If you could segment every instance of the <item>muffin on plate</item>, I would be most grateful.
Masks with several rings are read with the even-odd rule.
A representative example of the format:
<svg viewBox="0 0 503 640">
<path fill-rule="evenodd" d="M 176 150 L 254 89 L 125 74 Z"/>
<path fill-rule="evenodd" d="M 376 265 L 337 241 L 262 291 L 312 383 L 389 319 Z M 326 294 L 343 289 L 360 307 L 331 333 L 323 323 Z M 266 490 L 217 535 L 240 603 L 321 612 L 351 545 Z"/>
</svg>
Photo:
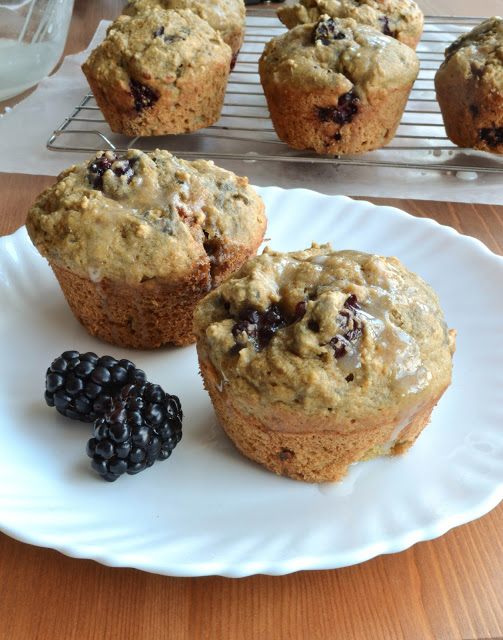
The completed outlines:
<svg viewBox="0 0 503 640">
<path fill-rule="evenodd" d="M 277 11 L 278 18 L 290 29 L 299 24 L 307 24 L 317 22 L 322 15 L 328 15 L 333 18 L 354 18 L 357 22 L 373 27 L 384 34 L 395 38 L 401 42 L 415 49 L 422 35 L 424 23 L 424 15 L 414 0 L 300 0 L 296 4 L 281 6 Z"/>
<path fill-rule="evenodd" d="M 279 138 L 294 148 L 310 150 L 320 154 L 350 155 L 378 149 L 389 143 L 395 135 L 410 92 L 419 70 L 419 60 L 412 49 L 398 41 L 352 19 L 334 19 L 324 14 L 316 24 L 300 25 L 267 43 L 259 62 L 259 71 L 272 122 Z"/>
<path fill-rule="evenodd" d="M 231 66 L 234 66 L 245 36 L 246 20 L 246 12 L 244 0 L 129 0 L 123 10 L 124 14 L 132 16 L 157 6 L 167 9 L 189 9 L 210 24 L 215 30 L 220 32 L 223 40 L 231 47 L 233 56 Z"/>
<path fill-rule="evenodd" d="M 456 332 L 448 330 L 435 292 L 418 276 L 410 272 L 396 259 L 354 251 L 334 251 L 330 245 L 314 245 L 308 250 L 285 253 L 269 250 L 250 260 L 197 305 L 194 321 L 201 375 L 222 426 L 241 454 L 277 473 L 308 482 L 339 481 L 352 463 L 378 456 L 403 454 L 411 447 L 429 421 L 432 410 L 450 384 Z"/>
<path fill-rule="evenodd" d="M 60 174 L 55 185 L 42 192 L 30 209 L 26 224 L 31 241 L 50 264 L 73 313 L 89 333 L 115 345 L 147 349 L 170 343 L 183 346 L 193 342 L 192 317 L 196 303 L 247 259 L 255 254 L 262 241 L 266 226 L 263 201 L 249 185 L 247 180 L 204 160 L 181 161 L 162 149 L 148 154 L 131 148 L 123 157 L 110 151 L 98 153 L 90 162 L 73 166 Z"/>
<path fill-rule="evenodd" d="M 440 106 L 447 135 L 452 142 L 461 147 L 467 147 L 498 154 L 503 153 L 503 17 L 492 17 L 459 38 L 445 50 L 445 59 L 435 75 L 436 96 Z"/>
<path fill-rule="evenodd" d="M 231 55 L 230 47 L 222 41 L 220 34 L 193 12 L 186 10 L 174 11 L 157 8 L 134 17 L 121 16 L 109 26 L 105 40 L 92 51 L 82 67 L 97 103 L 112 131 L 130 136 L 166 135 L 188 132 L 209 126 L 219 119 L 223 105 L 230 67 Z"/>
</svg>

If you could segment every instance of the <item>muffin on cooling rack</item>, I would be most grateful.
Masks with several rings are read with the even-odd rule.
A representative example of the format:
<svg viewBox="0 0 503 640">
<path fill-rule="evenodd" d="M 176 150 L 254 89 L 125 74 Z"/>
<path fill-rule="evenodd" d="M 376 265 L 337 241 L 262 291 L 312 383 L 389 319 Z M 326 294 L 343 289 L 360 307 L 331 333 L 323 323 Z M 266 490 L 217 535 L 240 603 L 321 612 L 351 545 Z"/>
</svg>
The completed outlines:
<svg viewBox="0 0 503 640">
<path fill-rule="evenodd" d="M 478 25 L 470 32 L 460 37 L 445 50 L 445 59 L 435 75 L 436 96 L 440 106 L 447 135 L 456 145 L 499 154 L 503 154 L 503 17 L 492 17 Z"/>
<path fill-rule="evenodd" d="M 341 480 L 351 463 L 383 455 L 395 455 L 408 451 L 429 421 L 431 412 L 451 382 L 452 358 L 455 346 L 455 331 L 448 331 L 436 294 L 420 277 L 406 270 L 397 259 L 351 251 L 335 251 L 328 245 L 313 245 L 311 249 L 284 254 L 266 249 L 263 254 L 250 260 L 197 305 L 194 321 L 201 374 L 223 428 L 241 453 L 275 472 L 309 482 Z"/>
<path fill-rule="evenodd" d="M 129 0 L 123 9 L 123 13 L 132 16 L 156 6 L 166 9 L 189 9 L 210 24 L 215 30 L 219 31 L 224 41 L 231 47 L 233 55 L 231 67 L 233 67 L 244 39 L 246 23 L 246 13 L 244 0 Z"/>
<path fill-rule="evenodd" d="M 333 18 L 353 18 L 358 22 L 375 28 L 386 35 L 390 36 L 415 49 L 421 37 L 424 24 L 424 15 L 414 0 L 300 0 L 296 4 L 282 6 L 277 11 L 278 18 L 290 29 L 299 24 L 307 24 L 317 22 L 322 15 L 328 15 Z"/>
<path fill-rule="evenodd" d="M 332 154 L 341 155 L 358 154 L 377 149 L 389 143 L 394 136 L 419 69 L 419 60 L 411 48 L 352 19 L 334 19 L 324 14 L 316 24 L 300 25 L 267 43 L 259 62 L 259 73 L 272 121 L 278 137 L 292 147 L 314 151 L 320 154 Z"/>
<path fill-rule="evenodd" d="M 112 131 L 130 136 L 147 136 L 183 133 L 209 126 L 219 119 L 223 105 L 230 67 L 231 49 L 211 26 L 189 10 L 174 11 L 156 8 L 133 17 L 121 16 L 108 28 L 105 40 L 92 52 L 82 67 L 97 102 Z"/>
<path fill-rule="evenodd" d="M 193 311 L 197 302 L 247 259 L 255 254 L 263 238 L 266 226 L 263 201 L 243 178 L 203 160 L 188 162 L 175 158 L 165 150 L 148 153 L 130 149 L 123 157 L 110 151 L 100 152 L 88 163 L 76 165 L 61 173 L 55 185 L 41 193 L 30 209 L 26 224 L 32 243 L 48 261 L 75 316 L 90 334 L 119 346 L 149 349 L 169 342 L 179 345 L 191 344 L 195 339 L 192 330 Z"/>
</svg>

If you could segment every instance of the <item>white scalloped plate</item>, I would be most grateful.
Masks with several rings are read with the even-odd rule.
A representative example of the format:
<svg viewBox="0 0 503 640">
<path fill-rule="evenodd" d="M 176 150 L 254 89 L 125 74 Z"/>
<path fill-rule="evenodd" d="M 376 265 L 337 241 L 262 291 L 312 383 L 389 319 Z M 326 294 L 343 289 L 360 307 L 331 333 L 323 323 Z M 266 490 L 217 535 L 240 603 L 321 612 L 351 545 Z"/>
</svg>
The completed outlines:
<svg viewBox="0 0 503 640">
<path fill-rule="evenodd" d="M 330 569 L 359 563 L 382 553 L 397 552 L 485 514 L 503 498 L 503 295 L 503 261 L 479 242 L 429 220 L 415 218 L 395 209 L 301 190 L 258 189 L 267 204 L 269 245 L 280 250 L 302 249 L 314 242 L 330 241 L 336 249 L 349 248 L 395 256 L 437 289 L 449 326 L 458 330 L 453 383 L 433 413 L 433 420 L 406 457 L 380 459 L 354 465 L 342 484 L 309 485 L 275 475 L 241 457 L 221 432 L 200 379 L 194 347 L 147 352 L 118 349 L 89 337 L 72 316 L 46 263 L 33 248 L 24 229 L 0 240 L 0 440 L 2 447 L 0 470 L 0 529 L 17 539 L 113 566 L 130 567 L 173 576 L 221 575 L 235 577 L 259 573 L 278 575 L 304 569 Z M 84 450 L 92 426 L 67 420 L 45 405 L 43 394 L 45 370 L 53 358 L 69 348 L 131 358 L 150 378 L 181 398 L 185 414 L 183 439 L 171 458 L 136 476 L 126 476 L 109 485 L 92 473 Z"/>
</svg>

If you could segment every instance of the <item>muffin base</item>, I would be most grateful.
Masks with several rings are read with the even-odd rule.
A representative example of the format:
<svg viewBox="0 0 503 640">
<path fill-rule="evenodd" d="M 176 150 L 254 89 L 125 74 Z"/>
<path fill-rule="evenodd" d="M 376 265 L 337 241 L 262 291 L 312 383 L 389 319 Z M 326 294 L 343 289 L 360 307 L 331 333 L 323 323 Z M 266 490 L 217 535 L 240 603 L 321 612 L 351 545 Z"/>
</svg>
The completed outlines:
<svg viewBox="0 0 503 640">
<path fill-rule="evenodd" d="M 116 346 L 144 349 L 152 349 L 168 343 L 184 346 L 194 343 L 196 339 L 193 333 L 193 316 L 196 305 L 209 291 L 218 286 L 223 279 L 238 268 L 248 259 L 255 255 L 262 241 L 266 224 L 259 234 L 253 238 L 248 246 L 215 243 L 206 248 L 211 254 L 195 266 L 192 272 L 180 282 L 170 283 L 154 278 L 135 284 L 105 279 L 94 281 L 76 274 L 53 263 L 49 262 L 64 295 L 75 317 L 90 334 Z"/>
<path fill-rule="evenodd" d="M 360 154 L 381 148 L 392 140 L 398 127 L 412 87 L 379 92 L 374 95 L 368 95 L 368 102 L 359 101 L 355 103 L 358 111 L 348 123 L 336 124 L 330 117 L 330 111 L 337 107 L 341 93 L 313 92 L 298 91 L 270 85 L 264 78 L 262 82 L 272 122 L 279 138 L 291 147 L 313 151 L 319 154 L 342 155 Z"/>
<path fill-rule="evenodd" d="M 400 32 L 397 36 L 393 36 L 400 42 L 408 46 L 415 51 L 422 37 L 423 31 L 424 20 L 422 20 L 417 26 L 415 33 L 407 34 L 409 33 Z"/>
<path fill-rule="evenodd" d="M 247 458 L 260 464 L 279 475 L 284 475 L 294 479 L 313 483 L 341 481 L 347 473 L 350 464 L 385 455 L 397 455 L 406 453 L 417 439 L 430 420 L 431 413 L 445 390 L 422 406 L 405 421 L 398 415 L 379 426 L 345 433 L 334 430 L 321 430 L 317 418 L 312 419 L 312 431 L 303 433 L 287 431 L 288 424 L 275 424 L 276 429 L 270 429 L 254 416 L 238 409 L 230 393 L 205 355 L 205 347 L 198 343 L 199 364 L 205 387 L 209 394 L 216 414 L 223 428 L 239 452 Z"/>
<path fill-rule="evenodd" d="M 116 346 L 150 349 L 169 343 L 181 346 L 188 345 L 196 341 L 192 331 L 192 317 L 196 304 L 206 293 L 208 277 L 207 269 L 201 268 L 197 270 L 185 281 L 176 285 L 165 284 L 154 279 L 137 284 L 131 284 L 104 279 L 98 282 L 75 274 L 56 265 L 50 264 L 65 297 L 75 317 L 90 334 Z"/>
<path fill-rule="evenodd" d="M 130 86 L 122 82 L 109 82 L 107 78 L 95 78 L 85 64 L 82 67 L 99 108 L 113 132 L 131 136 L 148 136 L 184 133 L 207 127 L 215 123 L 220 117 L 224 101 L 231 61 L 230 52 L 228 57 L 220 63 L 207 65 L 206 70 L 194 69 L 180 77 L 171 85 L 148 87 L 159 97 L 149 106 L 135 108 L 135 100 Z M 212 82 L 207 82 L 210 74 Z"/>
</svg>

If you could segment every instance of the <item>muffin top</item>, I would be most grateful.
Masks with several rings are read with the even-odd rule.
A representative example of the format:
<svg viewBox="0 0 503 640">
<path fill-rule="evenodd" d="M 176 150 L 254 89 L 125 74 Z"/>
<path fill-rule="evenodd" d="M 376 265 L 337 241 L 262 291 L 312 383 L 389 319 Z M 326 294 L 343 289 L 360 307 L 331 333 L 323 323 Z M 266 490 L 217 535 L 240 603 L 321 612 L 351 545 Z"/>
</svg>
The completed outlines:
<svg viewBox="0 0 503 640">
<path fill-rule="evenodd" d="M 105 40 L 93 50 L 82 67 L 100 82 L 114 86 L 118 84 L 129 89 L 129 93 L 134 97 L 137 110 L 150 105 L 158 99 L 160 91 L 167 88 L 177 93 L 180 79 L 188 70 L 206 65 L 211 61 L 217 61 L 223 58 L 223 65 L 230 65 L 231 50 L 222 40 L 220 35 L 206 22 L 190 11 L 186 10 L 175 11 L 156 8 L 149 12 L 133 17 L 121 16 L 109 26 Z"/>
<path fill-rule="evenodd" d="M 484 21 L 468 33 L 463 35 L 451 44 L 445 51 L 445 58 L 436 75 L 449 74 L 456 67 L 457 72 L 468 78 L 474 75 L 478 78 L 499 88 L 500 92 L 503 93 L 503 19 L 499 17 L 493 17 Z"/>
<path fill-rule="evenodd" d="M 190 10 L 208 23 L 216 30 L 220 32 L 224 41 L 231 45 L 237 34 L 243 32 L 245 27 L 246 11 L 243 0 L 129 0 L 123 10 L 123 14 L 133 16 L 156 7 L 175 10 L 186 9 Z"/>
<path fill-rule="evenodd" d="M 366 101 L 368 92 L 387 91 L 412 85 L 419 71 L 419 61 L 414 51 L 396 40 L 380 33 L 371 27 L 359 24 L 353 19 L 334 19 L 324 14 L 316 24 L 300 25 L 268 42 L 259 61 L 261 80 L 275 85 L 298 86 L 308 91 L 330 89 L 342 94 L 354 90 L 361 101 Z"/>
<path fill-rule="evenodd" d="M 203 160 L 189 162 L 176 158 L 166 151 L 157 150 L 151 154 L 131 149 L 122 158 L 110 151 L 98 153 L 90 162 L 72 166 L 60 174 L 55 185 L 42 192 L 30 209 L 26 223 L 30 238 L 41 254 L 50 261 L 79 275 L 98 281 L 102 278 L 137 283 L 153 278 L 171 282 L 183 281 L 200 265 L 206 265 L 210 269 L 214 285 L 218 284 L 218 261 L 231 248 L 247 247 L 263 235 L 266 224 L 263 201 L 248 184 L 248 180 Z"/>
<path fill-rule="evenodd" d="M 255 397 L 254 411 L 261 412 L 266 405 L 272 405 L 306 415 L 361 421 L 368 416 L 396 406 L 416 408 L 444 390 L 450 381 L 455 333 L 448 331 L 436 294 L 421 278 L 410 272 L 396 259 L 354 251 L 334 251 L 329 244 L 319 246 L 314 243 L 310 249 L 285 254 L 266 248 L 263 254 L 250 260 L 199 303 L 194 316 L 195 334 L 206 343 L 210 360 L 225 382 L 231 381 L 232 393 L 248 407 Z"/>
<path fill-rule="evenodd" d="M 414 0 L 300 0 L 295 4 L 280 7 L 277 11 L 278 18 L 290 29 L 299 24 L 307 24 L 317 22 L 322 15 L 326 14 L 333 18 L 353 18 L 359 23 L 371 26 L 385 34 L 414 47 L 421 35 L 424 22 L 424 15 Z"/>
</svg>

